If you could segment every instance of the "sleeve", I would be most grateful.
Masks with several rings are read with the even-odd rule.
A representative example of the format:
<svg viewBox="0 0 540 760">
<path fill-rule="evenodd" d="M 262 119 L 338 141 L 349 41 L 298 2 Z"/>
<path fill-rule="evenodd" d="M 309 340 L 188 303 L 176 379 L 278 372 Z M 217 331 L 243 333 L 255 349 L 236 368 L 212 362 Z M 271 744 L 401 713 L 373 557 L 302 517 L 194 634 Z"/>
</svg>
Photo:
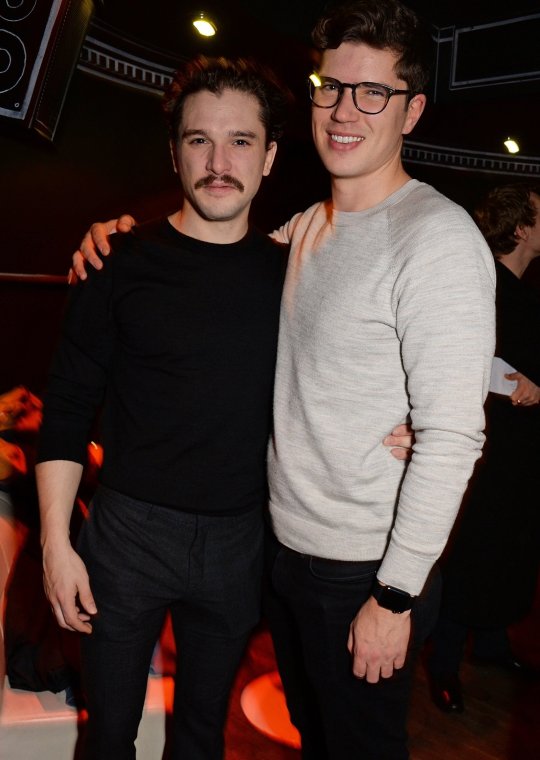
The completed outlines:
<svg viewBox="0 0 540 760">
<path fill-rule="evenodd" d="M 404 246 L 413 252 L 398 267 L 393 297 L 396 320 L 411 407 L 411 422 L 415 435 L 413 454 L 403 481 L 389 543 L 378 575 L 382 582 L 407 590 L 411 595 L 419 593 L 432 566 L 443 550 L 454 521 L 475 462 L 480 455 L 484 439 L 484 420 L 483 405 L 487 393 L 495 340 L 495 279 L 493 259 L 482 237 L 468 216 L 460 209 L 422 222 Z"/>
<path fill-rule="evenodd" d="M 108 379 L 115 342 L 115 333 L 111 307 L 113 274 L 113 258 L 104 260 L 103 270 L 89 272 L 88 279 L 77 284 L 69 295 L 65 316 L 57 349 L 53 359 L 44 399 L 43 420 L 38 443 L 38 462 L 53 460 L 67 460 L 84 464 L 86 460 L 86 446 L 92 424 L 103 398 Z"/>
</svg>

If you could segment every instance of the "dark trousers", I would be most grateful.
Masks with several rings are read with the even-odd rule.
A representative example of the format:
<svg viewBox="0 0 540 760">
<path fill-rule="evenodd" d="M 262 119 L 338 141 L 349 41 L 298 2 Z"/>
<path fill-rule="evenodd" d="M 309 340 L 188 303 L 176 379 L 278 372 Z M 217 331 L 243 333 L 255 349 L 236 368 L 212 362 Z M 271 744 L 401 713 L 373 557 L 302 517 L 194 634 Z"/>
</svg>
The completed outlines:
<svg viewBox="0 0 540 760">
<path fill-rule="evenodd" d="M 464 655 L 466 642 L 470 633 L 473 637 L 472 655 L 481 660 L 496 660 L 512 656 L 511 645 L 505 628 L 501 627 L 494 628 L 470 627 L 462 623 L 454 621 L 441 615 L 430 638 L 431 649 L 427 664 L 430 675 L 435 678 L 452 675 L 458 675 Z"/>
<path fill-rule="evenodd" d="M 84 760 L 134 760 L 135 741 L 143 707 L 152 652 L 166 613 L 170 609 L 178 653 L 173 720 L 172 758 L 180 760 L 219 760 L 223 754 L 223 729 L 231 685 L 249 635 L 259 618 L 262 563 L 262 519 L 258 511 L 232 516 L 206 516 L 182 513 L 132 499 L 102 487 L 94 499 L 89 520 L 82 530 L 78 549 L 87 567 L 98 610 L 91 635 L 84 637 L 82 649 L 83 679 L 88 706 L 88 722 L 83 754 Z"/>
<path fill-rule="evenodd" d="M 439 602 L 440 584 L 438 570 L 434 571 L 415 605 L 410 648 L 405 666 L 391 677 L 374 684 L 354 678 L 347 643 L 349 627 L 359 608 L 368 598 L 380 562 L 339 562 L 303 555 L 286 548 L 270 537 L 267 541 L 267 569 L 264 599 L 265 612 L 273 635 L 277 659 L 292 721 L 301 733 L 303 760 L 404 760 L 408 757 L 406 723 L 414 657 L 435 622 Z"/>
</svg>

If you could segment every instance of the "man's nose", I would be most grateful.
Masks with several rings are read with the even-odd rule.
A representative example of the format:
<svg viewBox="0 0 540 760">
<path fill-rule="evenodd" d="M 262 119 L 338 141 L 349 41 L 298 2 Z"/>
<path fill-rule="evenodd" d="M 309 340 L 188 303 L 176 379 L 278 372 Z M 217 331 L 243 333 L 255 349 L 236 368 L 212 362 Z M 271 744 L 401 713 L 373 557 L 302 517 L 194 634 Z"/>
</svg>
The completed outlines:
<svg viewBox="0 0 540 760">
<path fill-rule="evenodd" d="M 339 99 L 332 111 L 332 118 L 340 122 L 353 121 L 358 117 L 359 112 L 356 108 L 353 97 L 353 87 L 348 85 L 344 85 Z"/>
<path fill-rule="evenodd" d="M 231 161 L 228 152 L 225 147 L 219 146 L 213 146 L 213 147 L 209 154 L 206 168 L 210 172 L 217 175 L 223 174 L 231 169 Z"/>
</svg>

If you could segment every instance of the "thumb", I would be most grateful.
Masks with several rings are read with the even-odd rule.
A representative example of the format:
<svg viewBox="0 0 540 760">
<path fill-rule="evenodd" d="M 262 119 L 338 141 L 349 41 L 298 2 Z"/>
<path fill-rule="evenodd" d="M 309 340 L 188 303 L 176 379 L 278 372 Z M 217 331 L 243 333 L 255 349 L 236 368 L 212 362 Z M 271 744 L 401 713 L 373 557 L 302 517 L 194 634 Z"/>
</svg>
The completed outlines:
<svg viewBox="0 0 540 760">
<path fill-rule="evenodd" d="M 91 592 L 89 588 L 79 591 L 79 599 L 80 603 L 83 608 L 89 615 L 93 615 L 97 614 L 97 607 L 95 601 Z"/>
</svg>

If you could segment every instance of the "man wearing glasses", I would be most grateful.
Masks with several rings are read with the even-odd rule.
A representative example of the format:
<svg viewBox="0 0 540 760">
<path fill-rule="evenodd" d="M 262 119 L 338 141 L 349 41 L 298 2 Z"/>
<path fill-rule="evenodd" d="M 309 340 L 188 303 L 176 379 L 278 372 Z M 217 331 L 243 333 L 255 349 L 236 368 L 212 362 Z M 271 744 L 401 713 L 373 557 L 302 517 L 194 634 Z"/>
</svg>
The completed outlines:
<svg viewBox="0 0 540 760">
<path fill-rule="evenodd" d="M 420 23 L 412 12 L 393 0 L 361 0 L 331 10 L 316 26 L 313 38 L 322 55 L 318 72 L 311 77 L 312 129 L 316 149 L 331 178 L 332 200 L 315 205 L 280 229 L 279 238 L 292 244 L 282 301 L 274 402 L 274 439 L 269 451 L 270 510 L 275 537 L 268 604 L 278 659 L 293 720 L 301 731 L 305 758 L 400 760 L 407 758 L 406 721 L 413 655 L 431 628 L 438 603 L 438 580 L 432 568 L 444 546 L 483 440 L 483 402 L 487 389 L 493 346 L 494 271 L 488 248 L 468 214 L 430 187 L 408 177 L 401 162 L 402 136 L 411 132 L 423 112 L 428 75 Z M 382 431 L 409 420 L 417 438 L 409 464 L 384 456 Z"/>
<path fill-rule="evenodd" d="M 322 53 L 319 70 L 310 80 L 314 145 L 331 177 L 332 198 L 299 214 L 274 235 L 292 246 L 282 303 L 274 401 L 274 435 L 269 451 L 270 513 L 275 538 L 269 540 L 267 610 L 292 719 L 302 734 L 303 757 L 309 760 L 404 760 L 408 758 L 406 720 L 413 657 L 431 627 L 438 603 L 437 577 L 432 569 L 445 544 L 483 439 L 483 402 L 487 391 L 494 341 L 494 266 L 485 242 L 467 213 L 430 187 L 408 177 L 401 162 L 402 136 L 410 133 L 423 112 L 428 74 L 423 33 L 416 15 L 395 0 L 360 0 L 331 9 L 314 30 L 314 42 Z M 381 443 L 386 431 L 409 419 L 417 437 L 410 464 L 388 456 Z"/>
</svg>

